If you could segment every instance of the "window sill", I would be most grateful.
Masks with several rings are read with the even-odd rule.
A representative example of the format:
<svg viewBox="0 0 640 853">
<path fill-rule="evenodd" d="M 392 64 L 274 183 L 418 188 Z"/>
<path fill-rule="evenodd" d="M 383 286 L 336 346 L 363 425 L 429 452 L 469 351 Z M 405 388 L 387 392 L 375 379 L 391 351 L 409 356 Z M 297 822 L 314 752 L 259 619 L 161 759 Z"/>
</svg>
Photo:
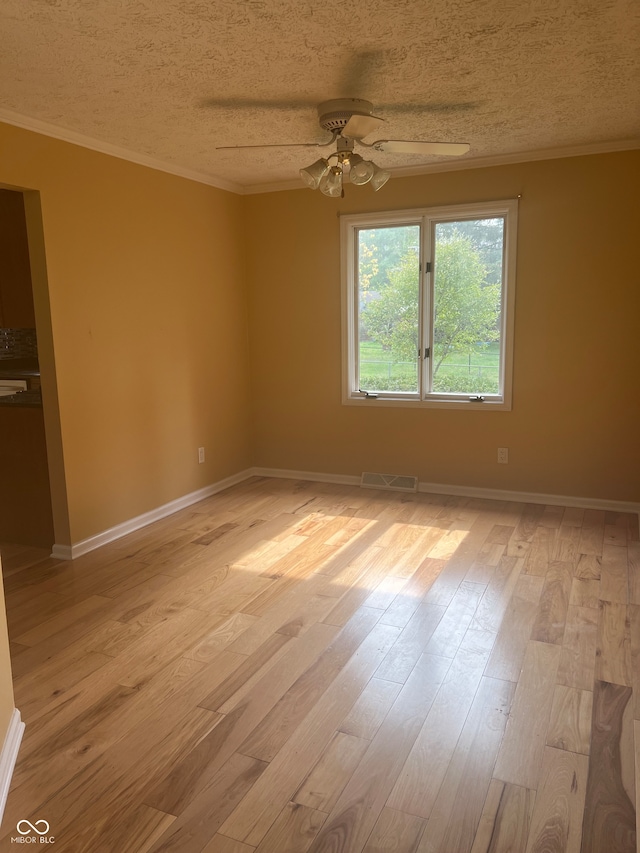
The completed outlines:
<svg viewBox="0 0 640 853">
<path fill-rule="evenodd" d="M 386 407 L 445 409 L 471 411 L 511 411 L 512 407 L 509 400 L 485 400 L 481 402 L 472 402 L 468 400 L 445 400 L 441 399 L 425 400 L 386 397 L 382 396 L 374 397 L 350 396 L 343 396 L 342 403 L 346 405 L 371 408 Z"/>
</svg>

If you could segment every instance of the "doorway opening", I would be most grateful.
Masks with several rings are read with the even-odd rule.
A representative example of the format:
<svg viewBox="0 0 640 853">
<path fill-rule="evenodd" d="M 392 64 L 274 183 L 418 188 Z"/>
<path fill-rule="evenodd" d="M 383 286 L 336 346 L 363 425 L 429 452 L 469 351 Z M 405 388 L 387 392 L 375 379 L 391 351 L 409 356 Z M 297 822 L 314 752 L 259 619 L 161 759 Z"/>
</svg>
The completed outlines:
<svg viewBox="0 0 640 853">
<path fill-rule="evenodd" d="M 24 192 L 0 187 L 0 542 L 45 548 L 51 548 L 55 540 L 44 413 L 42 399 L 39 343 L 38 338 Z"/>
</svg>

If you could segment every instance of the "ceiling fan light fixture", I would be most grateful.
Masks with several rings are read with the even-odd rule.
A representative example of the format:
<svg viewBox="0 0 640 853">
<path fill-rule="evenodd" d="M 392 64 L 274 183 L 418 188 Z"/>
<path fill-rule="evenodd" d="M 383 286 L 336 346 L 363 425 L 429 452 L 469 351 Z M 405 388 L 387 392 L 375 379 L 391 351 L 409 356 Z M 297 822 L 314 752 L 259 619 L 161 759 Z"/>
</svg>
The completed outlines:
<svg viewBox="0 0 640 853">
<path fill-rule="evenodd" d="M 320 158 L 308 167 L 300 169 L 300 176 L 303 181 L 309 188 L 314 190 L 318 188 L 322 180 L 327 174 L 330 168 L 328 161 L 324 158 Z"/>
<path fill-rule="evenodd" d="M 400 140 L 378 139 L 370 143 L 364 140 L 385 125 L 385 119 L 373 115 L 373 104 L 366 100 L 355 98 L 340 98 L 320 103 L 317 108 L 319 124 L 323 131 L 330 134 L 331 139 L 325 141 L 290 143 L 284 142 L 256 145 L 218 146 L 218 150 L 230 150 L 264 148 L 324 148 L 335 144 L 335 150 L 330 154 L 299 170 L 301 180 L 310 189 L 320 189 L 323 194 L 332 197 L 343 197 L 343 171 L 354 186 L 370 183 L 375 191 L 381 190 L 392 174 L 354 152 L 356 143 L 377 152 L 426 156 L 459 156 L 467 153 L 471 147 L 468 143 L 418 140 Z M 265 105 L 275 107 L 292 106 L 294 102 L 282 102 L 270 101 Z M 413 111 L 413 105 L 395 105 L 402 111 Z M 248 100 L 246 105 L 259 106 L 262 102 Z M 305 106 L 305 102 L 296 103 L 296 107 Z M 332 168 L 329 164 L 335 158 L 336 163 Z"/>
<path fill-rule="evenodd" d="M 377 191 L 381 189 L 391 177 L 391 172 L 382 169 L 374 164 L 374 173 L 370 180 L 371 185 L 374 191 Z"/>
<path fill-rule="evenodd" d="M 342 184 L 343 175 L 341 167 L 336 165 L 331 167 L 328 171 L 322 178 L 319 183 L 319 190 L 325 195 L 331 197 L 341 197 L 343 189 Z"/>
<path fill-rule="evenodd" d="M 371 161 L 364 160 L 360 155 L 354 154 L 351 159 L 350 182 L 356 185 L 361 185 L 365 184 L 371 180 L 375 172 L 375 164 Z"/>
</svg>

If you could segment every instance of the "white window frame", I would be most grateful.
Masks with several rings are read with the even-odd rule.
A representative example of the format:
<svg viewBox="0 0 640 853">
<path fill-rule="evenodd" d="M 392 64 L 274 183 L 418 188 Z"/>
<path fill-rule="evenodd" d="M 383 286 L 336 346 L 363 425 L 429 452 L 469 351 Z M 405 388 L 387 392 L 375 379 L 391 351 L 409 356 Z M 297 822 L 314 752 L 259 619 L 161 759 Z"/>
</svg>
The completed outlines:
<svg viewBox="0 0 640 853">
<path fill-rule="evenodd" d="M 515 313 L 516 256 L 518 199 L 509 200 L 341 216 L 342 319 L 342 404 L 375 407 L 394 406 L 478 410 L 483 411 L 512 410 L 514 317 Z M 358 389 L 358 263 L 356 234 L 361 229 L 417 224 L 421 225 L 420 266 L 420 315 L 422 328 L 428 327 L 427 335 L 422 334 L 421 346 L 430 345 L 431 338 L 429 302 L 432 293 L 434 252 L 433 238 L 436 223 L 464 219 L 503 217 L 505 222 L 503 253 L 503 279 L 501 321 L 501 356 L 500 395 L 485 395 L 473 401 L 468 394 L 450 394 L 426 393 L 424 380 L 418 392 L 377 392 L 374 396 Z"/>
</svg>

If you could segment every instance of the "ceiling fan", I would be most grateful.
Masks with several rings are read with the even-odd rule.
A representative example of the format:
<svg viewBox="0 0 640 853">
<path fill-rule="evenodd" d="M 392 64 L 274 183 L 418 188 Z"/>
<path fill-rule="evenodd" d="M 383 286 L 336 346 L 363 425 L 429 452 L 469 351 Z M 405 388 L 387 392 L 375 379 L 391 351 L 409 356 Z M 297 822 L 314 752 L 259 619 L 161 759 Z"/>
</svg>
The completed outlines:
<svg viewBox="0 0 640 853">
<path fill-rule="evenodd" d="M 384 139 L 366 143 L 364 139 L 385 124 L 385 120 L 372 114 L 374 107 L 368 100 L 350 98 L 344 98 L 322 102 L 317 106 L 319 125 L 331 135 L 326 141 L 317 143 L 277 143 L 264 145 L 220 146 L 218 150 L 295 147 L 312 148 L 322 148 L 335 144 L 337 150 L 299 171 L 302 179 L 310 189 L 319 189 L 326 195 L 332 197 L 343 197 L 343 182 L 346 169 L 351 183 L 358 185 L 370 183 L 375 191 L 379 190 L 391 176 L 390 172 L 377 166 L 354 151 L 355 144 L 380 152 L 434 156 L 459 156 L 467 153 L 470 147 L 468 143 L 458 143 L 411 140 L 394 140 Z M 335 158 L 334 165 L 329 162 Z"/>
</svg>

